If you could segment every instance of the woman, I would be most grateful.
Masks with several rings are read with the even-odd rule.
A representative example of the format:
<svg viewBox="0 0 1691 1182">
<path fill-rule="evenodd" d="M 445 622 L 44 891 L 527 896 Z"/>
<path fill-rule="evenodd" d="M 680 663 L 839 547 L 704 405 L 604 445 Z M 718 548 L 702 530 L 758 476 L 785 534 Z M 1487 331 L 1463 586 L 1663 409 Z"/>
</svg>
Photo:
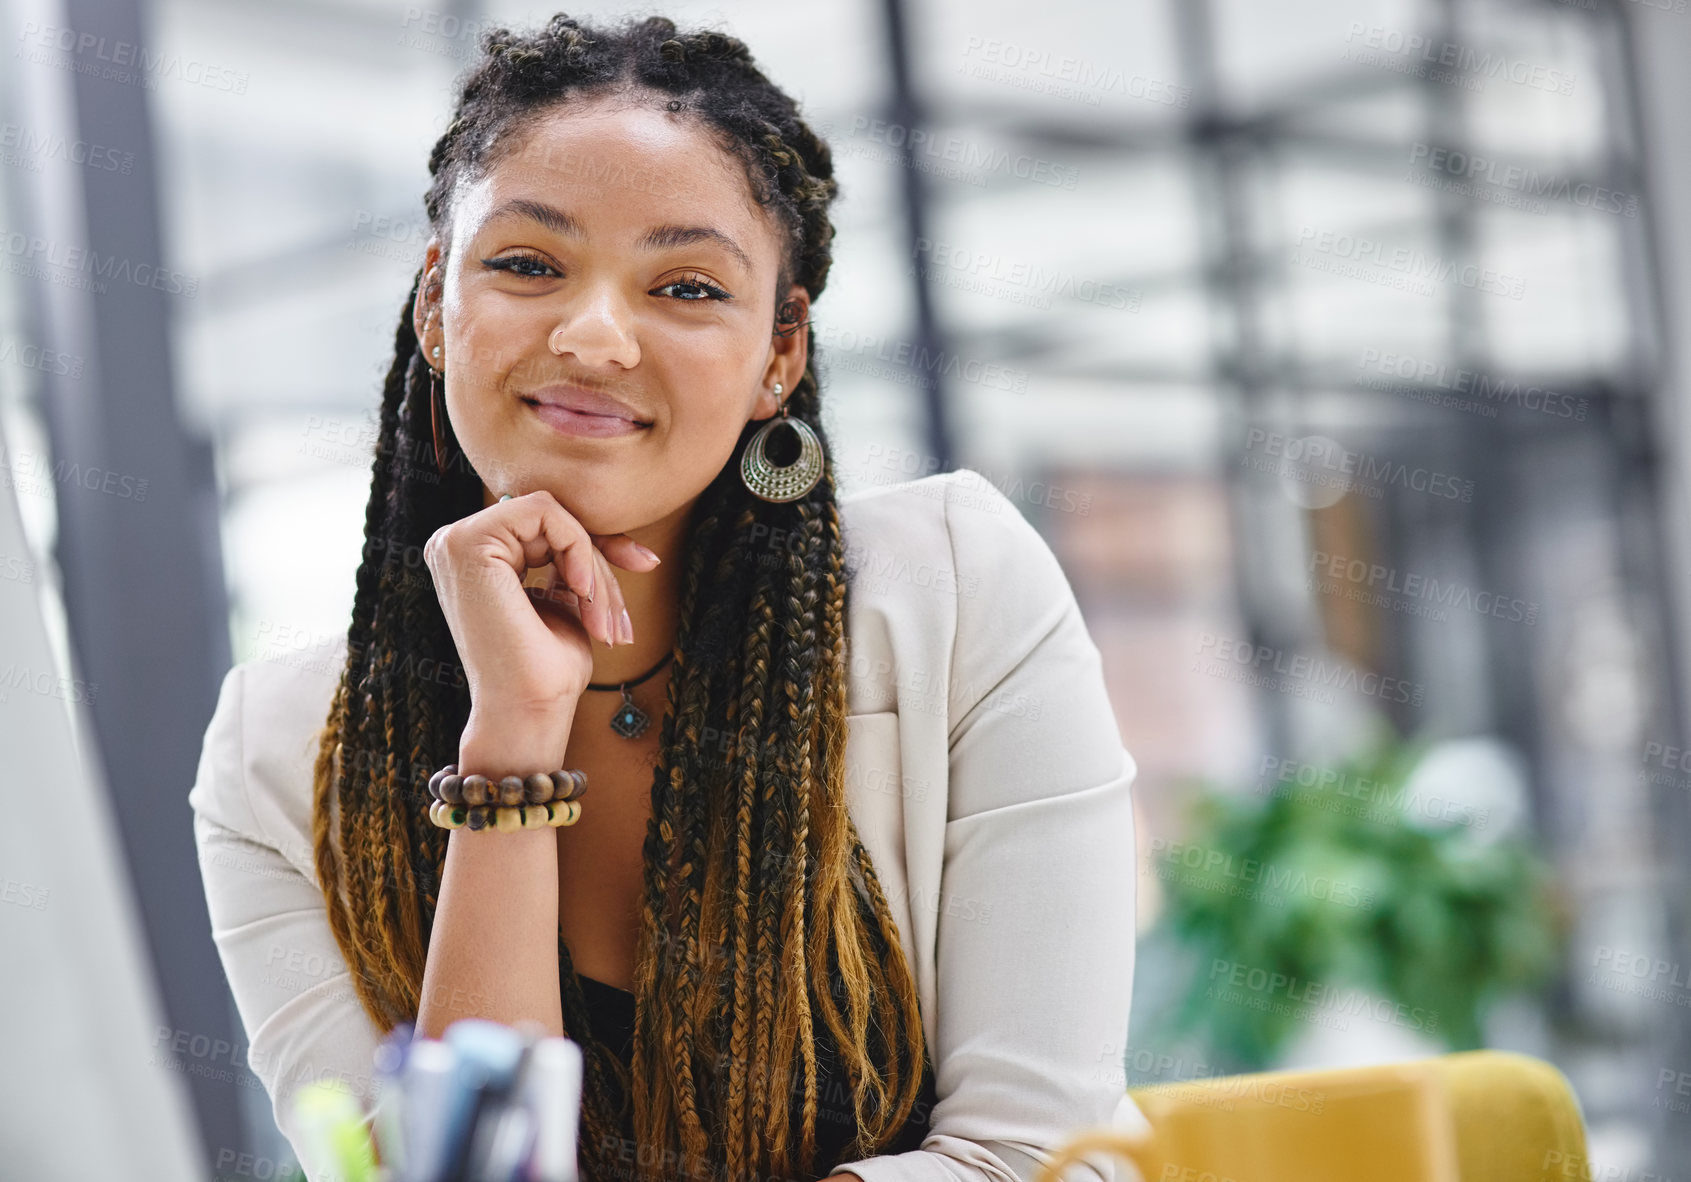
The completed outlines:
<svg viewBox="0 0 1691 1182">
<path fill-rule="evenodd" d="M 349 634 L 319 651 L 340 669 L 329 694 L 307 665 L 249 661 L 227 677 L 191 798 L 214 930 L 251 1043 L 249 1056 L 292 1140 L 291 1094 L 304 1080 L 338 1075 L 367 1096 L 370 1049 L 401 1020 L 434 1037 L 460 1016 L 530 1021 L 580 1042 L 588 1058 L 579 1150 L 583 1178 L 1027 1180 L 1070 1128 L 1139 1118 L 1119 1086 L 1133 956 L 1132 759 L 1121 746 L 1092 644 L 1054 557 L 1005 497 L 962 471 L 835 498 L 808 320 L 831 266 L 831 153 L 735 38 L 654 18 L 598 29 L 559 14 L 532 36 L 491 30 L 430 161 L 430 242 L 395 336 Z M 577 768 L 592 792 L 536 828 L 479 832 L 429 808 L 446 766 L 495 779 Z"/>
</svg>

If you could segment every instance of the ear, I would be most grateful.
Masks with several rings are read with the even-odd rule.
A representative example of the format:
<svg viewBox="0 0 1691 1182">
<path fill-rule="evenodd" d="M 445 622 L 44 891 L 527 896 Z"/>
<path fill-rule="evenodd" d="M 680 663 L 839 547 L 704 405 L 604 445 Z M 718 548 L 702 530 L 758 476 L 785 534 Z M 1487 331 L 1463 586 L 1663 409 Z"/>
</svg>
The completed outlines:
<svg viewBox="0 0 1691 1182">
<path fill-rule="evenodd" d="M 776 323 L 772 327 L 769 356 L 761 380 L 761 387 L 752 419 L 766 419 L 778 413 L 780 406 L 797 386 L 808 364 L 808 324 L 810 309 L 810 296 L 803 286 L 795 283 L 777 300 Z M 772 391 L 775 383 L 781 383 L 784 392 L 778 397 Z"/>
<path fill-rule="evenodd" d="M 442 308 L 441 298 L 444 273 L 441 247 L 438 237 L 431 237 L 426 248 L 417 295 L 413 309 L 413 329 L 424 358 L 432 362 L 432 349 L 443 345 Z"/>
</svg>

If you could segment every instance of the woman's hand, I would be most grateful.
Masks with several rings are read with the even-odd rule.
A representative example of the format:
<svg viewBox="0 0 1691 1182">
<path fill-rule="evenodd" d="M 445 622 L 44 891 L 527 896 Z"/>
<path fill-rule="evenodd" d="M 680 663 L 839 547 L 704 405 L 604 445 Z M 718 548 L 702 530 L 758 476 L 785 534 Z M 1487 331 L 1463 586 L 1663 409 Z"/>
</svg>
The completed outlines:
<svg viewBox="0 0 1691 1182">
<path fill-rule="evenodd" d="M 617 630 L 625 616 L 624 599 L 610 564 L 643 573 L 656 567 L 657 558 L 624 534 L 592 535 L 549 492 L 542 490 L 501 501 L 436 530 L 422 551 L 471 689 L 472 719 L 569 723 L 580 695 L 592 678 L 592 636 L 608 646 L 623 641 Z M 524 587 L 530 569 L 546 567 L 543 585 Z"/>
</svg>

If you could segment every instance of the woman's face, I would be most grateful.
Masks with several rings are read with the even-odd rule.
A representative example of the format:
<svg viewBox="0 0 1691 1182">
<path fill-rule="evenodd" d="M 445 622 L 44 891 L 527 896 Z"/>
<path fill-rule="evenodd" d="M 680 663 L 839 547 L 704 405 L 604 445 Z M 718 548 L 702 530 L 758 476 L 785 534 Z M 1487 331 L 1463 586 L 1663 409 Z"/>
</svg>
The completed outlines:
<svg viewBox="0 0 1691 1182">
<path fill-rule="evenodd" d="M 424 267 L 442 280 L 439 306 L 419 297 L 415 324 L 426 356 L 444 373 L 445 401 L 455 436 L 484 484 L 484 504 L 503 494 L 548 489 L 592 533 L 624 532 L 655 523 L 684 521 L 687 510 L 730 459 L 745 423 L 777 413 L 776 381 L 790 393 L 805 370 L 805 333 L 774 334 L 781 235 L 775 221 L 754 203 L 741 166 L 683 114 L 598 103 L 542 115 L 485 178 L 461 188 L 453 202 L 451 249 L 440 273 L 440 244 L 431 240 Z M 615 399 L 644 425 L 538 408 L 537 401 L 571 397 L 572 389 Z M 808 300 L 796 284 L 780 298 Z M 576 433 L 557 429 L 548 419 L 574 423 Z"/>
</svg>

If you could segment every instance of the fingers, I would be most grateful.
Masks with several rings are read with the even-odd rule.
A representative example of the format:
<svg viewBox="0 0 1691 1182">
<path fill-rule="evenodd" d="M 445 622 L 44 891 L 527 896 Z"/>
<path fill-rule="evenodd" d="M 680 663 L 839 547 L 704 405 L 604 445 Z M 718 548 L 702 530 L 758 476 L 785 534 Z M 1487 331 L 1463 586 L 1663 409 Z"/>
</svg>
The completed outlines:
<svg viewBox="0 0 1691 1182">
<path fill-rule="evenodd" d="M 624 608 L 620 587 L 616 585 L 608 563 L 595 547 L 593 554 L 595 565 L 596 595 L 593 607 L 603 611 L 603 631 L 596 634 L 609 647 L 623 642 L 619 620 Z"/>
<path fill-rule="evenodd" d="M 626 602 L 617 576 L 610 564 L 614 563 L 626 569 L 643 572 L 653 569 L 662 561 L 656 555 L 624 534 L 590 535 L 604 563 L 601 569 L 603 577 L 613 589 L 615 613 L 619 619 L 626 610 Z M 632 635 L 623 637 L 624 642 L 631 642 Z"/>
<path fill-rule="evenodd" d="M 587 542 L 582 552 L 590 568 L 590 585 L 580 605 L 583 613 L 583 621 L 592 637 L 609 647 L 621 642 L 617 630 L 617 615 L 622 610 L 619 597 L 620 593 L 611 581 L 608 565 L 591 542 Z M 584 598 L 590 593 L 591 599 Z"/>
<path fill-rule="evenodd" d="M 565 587 L 575 594 L 581 621 L 589 635 L 610 647 L 633 639 L 621 631 L 621 621 L 626 613 L 626 601 L 612 563 L 629 570 L 644 572 L 656 568 L 659 558 L 624 534 L 592 535 L 544 489 L 503 503 L 521 513 L 538 512 L 539 531 L 523 541 L 524 561 L 538 566 L 549 561 L 558 573 L 553 592 L 554 599 Z"/>
<path fill-rule="evenodd" d="M 567 587 L 554 568 L 547 568 L 548 576 L 554 580 L 549 587 L 528 587 L 528 595 L 537 613 L 544 617 L 554 616 L 574 621 L 591 635 L 592 627 L 585 600 Z"/>
<path fill-rule="evenodd" d="M 590 636 L 609 646 L 618 642 L 614 629 L 616 616 L 611 607 L 613 596 L 607 593 L 608 568 L 585 529 L 549 493 L 538 491 L 502 504 L 521 513 L 538 513 L 538 534 L 529 526 L 530 537 L 524 542 L 524 561 L 537 566 L 549 563 L 557 571 L 553 592 L 555 597 L 563 587 L 575 594 L 582 625 Z"/>
<path fill-rule="evenodd" d="M 608 560 L 626 569 L 641 572 L 646 572 L 656 568 L 660 561 L 657 557 L 625 534 L 591 535 L 595 544 Z"/>
<path fill-rule="evenodd" d="M 565 606 L 578 609 L 585 601 L 568 587 L 555 566 L 549 565 L 543 568 L 535 568 L 544 570 L 544 582 L 526 588 L 531 598 L 536 601 L 556 606 Z"/>
<path fill-rule="evenodd" d="M 535 548 L 540 552 L 525 554 L 525 559 L 538 565 L 549 561 L 557 570 L 564 585 L 582 598 L 583 622 L 587 623 L 596 599 L 597 561 L 593 545 L 582 528 L 564 515 L 559 506 L 543 503 L 539 504 L 541 537 L 535 541 L 545 543 Z M 590 624 L 589 633 L 597 631 Z"/>
</svg>

